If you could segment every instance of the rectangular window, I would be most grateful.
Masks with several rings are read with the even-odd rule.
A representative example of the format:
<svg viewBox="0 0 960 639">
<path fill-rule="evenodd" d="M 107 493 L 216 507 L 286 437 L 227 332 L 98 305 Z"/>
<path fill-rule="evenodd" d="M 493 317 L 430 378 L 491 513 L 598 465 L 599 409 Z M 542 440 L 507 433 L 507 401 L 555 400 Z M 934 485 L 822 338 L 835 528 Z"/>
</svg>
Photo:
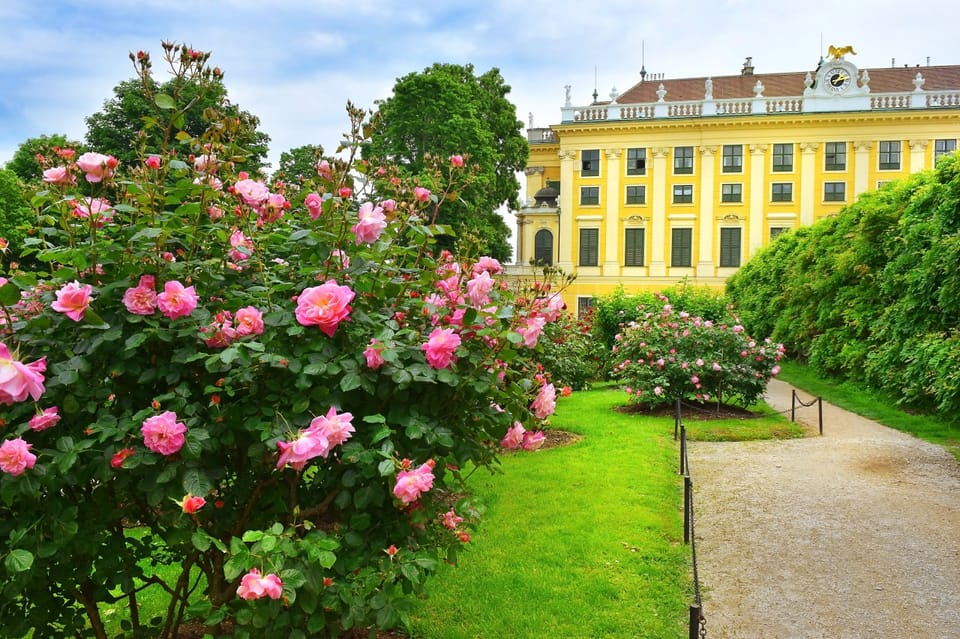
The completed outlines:
<svg viewBox="0 0 960 639">
<path fill-rule="evenodd" d="M 770 227 L 770 240 L 774 240 L 776 238 L 780 235 L 790 230 L 790 227 Z"/>
<path fill-rule="evenodd" d="M 599 244 L 599 229 L 595 228 L 586 228 L 580 229 L 579 236 L 579 266 L 598 266 Z"/>
<path fill-rule="evenodd" d="M 627 228 L 625 231 L 625 249 L 624 266 L 644 266 L 645 242 L 645 229 L 641 228 Z"/>
<path fill-rule="evenodd" d="M 721 184 L 721 201 L 727 203 L 737 203 L 742 202 L 742 184 L 737 183 L 735 184 Z"/>
<path fill-rule="evenodd" d="M 693 185 L 675 185 L 673 188 L 673 203 L 693 203 Z"/>
<path fill-rule="evenodd" d="M 901 167 L 901 141 L 881 141 L 879 144 L 879 168 L 882 170 L 899 170 Z"/>
<path fill-rule="evenodd" d="M 772 190 L 771 195 L 771 200 L 774 202 L 793 202 L 793 183 L 773 183 L 771 186 Z"/>
<path fill-rule="evenodd" d="M 646 148 L 627 148 L 627 175 L 646 175 Z"/>
<path fill-rule="evenodd" d="M 580 205 L 599 205 L 599 194 L 600 190 L 599 187 L 581 187 L 580 192 Z"/>
<path fill-rule="evenodd" d="M 692 243 L 693 229 L 689 228 L 672 228 L 671 247 L 671 267 L 688 267 L 692 266 Z"/>
<path fill-rule="evenodd" d="M 578 318 L 581 318 L 588 314 L 593 308 L 593 297 L 587 296 L 578 296 L 577 301 L 577 314 Z"/>
<path fill-rule="evenodd" d="M 694 148 L 691 146 L 675 147 L 674 152 L 674 174 L 692 174 L 694 163 Z"/>
<path fill-rule="evenodd" d="M 775 172 L 789 172 L 793 171 L 794 161 L 794 144 L 778 143 L 773 145 L 773 161 L 772 170 Z"/>
<path fill-rule="evenodd" d="M 581 150 L 581 176 L 598 176 L 600 169 L 600 150 Z"/>
<path fill-rule="evenodd" d="M 824 201 L 833 202 L 842 202 L 846 200 L 845 193 L 845 182 L 824 182 Z"/>
<path fill-rule="evenodd" d="M 843 142 L 827 142 L 825 146 L 825 170 L 834 171 L 846 170 L 846 165 L 847 143 Z"/>
<path fill-rule="evenodd" d="M 645 204 L 645 186 L 631 185 L 626 187 L 626 204 Z"/>
<path fill-rule="evenodd" d="M 741 173 L 743 170 L 743 145 L 723 145 L 722 154 L 722 172 L 727 173 Z"/>
<path fill-rule="evenodd" d="M 956 151 L 957 147 L 957 139 L 936 139 L 934 147 L 934 164 L 943 156 Z"/>
<path fill-rule="evenodd" d="M 719 267 L 739 267 L 741 258 L 741 234 L 742 232 L 740 228 L 720 228 L 720 256 Z"/>
</svg>

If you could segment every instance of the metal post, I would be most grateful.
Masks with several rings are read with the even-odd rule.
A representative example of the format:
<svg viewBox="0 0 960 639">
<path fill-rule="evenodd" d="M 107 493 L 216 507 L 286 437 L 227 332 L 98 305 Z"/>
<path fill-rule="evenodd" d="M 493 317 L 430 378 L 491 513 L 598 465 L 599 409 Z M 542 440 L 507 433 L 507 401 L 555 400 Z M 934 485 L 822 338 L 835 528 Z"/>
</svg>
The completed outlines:
<svg viewBox="0 0 960 639">
<path fill-rule="evenodd" d="M 796 399 L 796 390 L 792 388 L 791 393 L 792 394 L 791 401 L 791 421 L 794 422 L 796 421 L 795 417 Z"/>
<path fill-rule="evenodd" d="M 698 639 L 699 635 L 699 630 L 701 615 L 700 604 L 691 604 L 689 608 L 689 639 Z"/>
<path fill-rule="evenodd" d="M 686 438 L 685 427 L 681 422 L 680 427 L 680 465 L 679 474 L 683 475 L 686 474 L 686 459 L 687 455 L 686 446 Z"/>
<path fill-rule="evenodd" d="M 675 418 L 674 439 L 676 442 L 678 435 L 678 428 L 680 424 L 681 420 L 681 407 L 680 400 L 678 397 L 675 402 Z"/>
<path fill-rule="evenodd" d="M 819 433 L 822 437 L 823 433 L 823 406 L 822 397 L 818 397 L 819 426 Z"/>
<path fill-rule="evenodd" d="M 691 510 L 690 499 L 692 492 L 692 482 L 689 475 L 684 475 L 684 516 L 683 527 L 684 543 L 685 545 L 690 543 L 690 526 Z"/>
</svg>

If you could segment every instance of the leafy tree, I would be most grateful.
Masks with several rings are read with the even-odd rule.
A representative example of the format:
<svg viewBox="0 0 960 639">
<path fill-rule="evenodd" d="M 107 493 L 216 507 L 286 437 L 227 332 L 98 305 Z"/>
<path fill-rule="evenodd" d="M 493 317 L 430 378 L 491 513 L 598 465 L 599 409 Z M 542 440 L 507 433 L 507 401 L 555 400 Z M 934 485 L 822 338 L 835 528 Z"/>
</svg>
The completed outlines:
<svg viewBox="0 0 960 639">
<path fill-rule="evenodd" d="M 12 159 L 6 164 L 4 168 L 15 173 L 18 177 L 26 182 L 31 182 L 41 179 L 43 167 L 38 158 L 52 159 L 56 154 L 55 148 L 69 148 L 78 149 L 82 143 L 75 141 L 68 141 L 65 134 L 54 134 L 50 135 L 42 135 L 36 138 L 29 138 L 19 146 Z"/>
<path fill-rule="evenodd" d="M 203 77 L 186 80 L 177 77 L 160 84 L 150 75 L 120 82 L 113 90 L 114 96 L 105 102 L 102 110 L 88 117 L 86 140 L 88 146 L 100 153 L 114 155 L 123 165 L 137 164 L 139 150 L 159 149 L 182 132 L 184 138 L 198 138 L 208 130 L 214 121 L 220 127 L 233 129 L 232 137 L 237 140 L 245 157 L 243 168 L 253 173 L 264 166 L 264 160 L 268 151 L 269 136 L 257 130 L 259 118 L 231 103 L 219 69 L 213 68 Z M 180 56 L 208 55 L 181 45 L 178 52 Z M 181 105 L 174 118 L 167 118 L 165 113 L 174 104 Z M 147 54 L 140 52 L 130 56 L 140 60 L 149 59 Z M 165 50 L 177 51 L 178 47 L 163 42 Z M 160 122 L 171 123 L 161 127 Z"/>
<path fill-rule="evenodd" d="M 294 185 L 299 184 L 317 174 L 316 165 L 323 157 L 323 146 L 309 144 L 290 149 L 281 153 L 278 168 L 271 176 L 273 181 L 281 181 Z"/>
<path fill-rule="evenodd" d="M 481 75 L 475 75 L 473 66 L 437 63 L 420 73 L 412 73 L 399 79 L 394 87 L 393 96 L 379 103 L 370 123 L 371 140 L 364 148 L 364 158 L 373 163 L 386 161 L 398 165 L 410 176 L 422 177 L 429 157 L 463 156 L 472 173 L 472 180 L 453 201 L 445 203 L 436 222 L 449 225 L 460 238 L 476 237 L 478 251 L 503 260 L 510 260 L 509 229 L 497 211 L 502 204 L 517 208 L 519 188 L 514 174 L 524 168 L 528 154 L 527 142 L 520 132 L 523 123 L 516 119 L 516 108 L 506 97 L 510 90 L 496 67 Z M 438 245 L 450 249 L 455 241 L 447 236 Z"/>
<path fill-rule="evenodd" d="M 0 264 L 4 261 L 4 257 L 14 260 L 18 259 L 28 227 L 33 218 L 33 213 L 26 200 L 21 186 L 14 171 L 0 169 L 0 241 Z"/>
</svg>

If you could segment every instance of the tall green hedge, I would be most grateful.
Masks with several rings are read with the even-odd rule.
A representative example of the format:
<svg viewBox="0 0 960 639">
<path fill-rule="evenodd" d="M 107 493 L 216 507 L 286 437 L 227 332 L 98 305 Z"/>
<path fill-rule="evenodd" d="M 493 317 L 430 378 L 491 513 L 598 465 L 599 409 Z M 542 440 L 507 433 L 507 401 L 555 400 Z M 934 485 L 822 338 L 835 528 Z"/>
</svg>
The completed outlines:
<svg viewBox="0 0 960 639">
<path fill-rule="evenodd" d="M 789 355 L 806 360 L 824 374 L 861 381 L 899 397 L 904 404 L 916 408 L 942 411 L 947 418 L 960 421 L 957 411 L 960 406 L 960 214 L 960 156 L 955 154 L 941 158 L 935 170 L 925 171 L 864 194 L 836 216 L 778 238 L 741 268 L 728 282 L 726 292 L 750 333 L 768 335 L 787 346 Z"/>
</svg>

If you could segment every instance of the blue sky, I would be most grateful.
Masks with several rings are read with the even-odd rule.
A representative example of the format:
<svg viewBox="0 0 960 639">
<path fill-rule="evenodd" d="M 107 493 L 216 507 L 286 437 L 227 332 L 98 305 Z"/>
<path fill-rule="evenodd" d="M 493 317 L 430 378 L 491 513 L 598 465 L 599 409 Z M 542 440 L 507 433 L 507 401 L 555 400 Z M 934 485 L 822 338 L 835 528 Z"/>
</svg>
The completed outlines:
<svg viewBox="0 0 960 639">
<path fill-rule="evenodd" d="M 349 99 L 365 109 L 389 95 L 396 79 L 439 62 L 472 63 L 479 73 L 497 66 L 512 90 L 509 96 L 525 125 L 532 112 L 535 127 L 559 122 L 565 84 L 571 85 L 574 105 L 588 104 L 595 85 L 603 97 L 615 86 L 621 93 L 639 81 L 639 68 L 673 77 L 738 74 L 746 56 L 752 56 L 757 73 L 812 69 L 828 44 L 853 45 L 858 55 L 852 59 L 861 68 L 908 64 L 960 64 L 956 35 L 960 6 L 955 0 L 863 0 L 790 2 L 733 0 L 598 0 L 577 2 L 530 0 L 408 0 L 402 3 L 385 0 L 103 0 L 79 2 L 68 0 L 3 0 L 0 15 L 0 165 L 10 159 L 19 144 L 30 137 L 61 132 L 81 140 L 86 130 L 84 118 L 100 109 L 116 84 L 135 75 L 127 53 L 143 48 L 160 60 L 160 40 L 171 40 L 213 52 L 212 63 L 222 67 L 231 100 L 261 119 L 261 129 L 271 137 L 269 160 L 275 165 L 282 150 L 310 143 L 333 150 L 347 125 L 344 106 Z"/>
</svg>

